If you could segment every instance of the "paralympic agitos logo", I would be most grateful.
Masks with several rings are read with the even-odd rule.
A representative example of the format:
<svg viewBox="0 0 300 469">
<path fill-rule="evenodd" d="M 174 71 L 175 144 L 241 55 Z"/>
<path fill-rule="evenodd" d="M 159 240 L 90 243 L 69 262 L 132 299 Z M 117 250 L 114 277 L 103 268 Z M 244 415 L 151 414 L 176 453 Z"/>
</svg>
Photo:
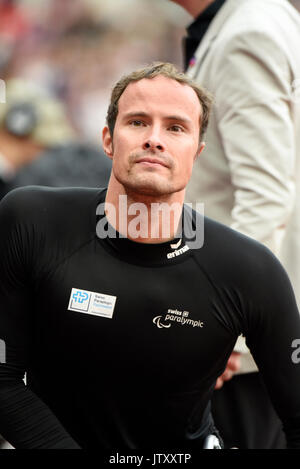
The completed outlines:
<svg viewBox="0 0 300 469">
<path fill-rule="evenodd" d="M 200 320 L 194 320 L 189 317 L 189 311 L 183 311 L 169 309 L 164 318 L 162 314 L 153 318 L 153 322 L 159 329 L 166 328 L 170 328 L 174 324 L 196 327 L 203 328 L 204 326 L 204 322 Z"/>
</svg>

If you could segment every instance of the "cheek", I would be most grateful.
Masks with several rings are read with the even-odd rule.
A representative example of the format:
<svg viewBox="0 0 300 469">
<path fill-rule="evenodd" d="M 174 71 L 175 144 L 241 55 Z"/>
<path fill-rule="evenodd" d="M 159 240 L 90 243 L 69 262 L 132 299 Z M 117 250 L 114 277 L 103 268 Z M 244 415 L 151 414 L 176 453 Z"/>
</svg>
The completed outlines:
<svg viewBox="0 0 300 469">
<path fill-rule="evenodd" d="M 194 161 L 195 161 L 196 149 L 194 152 L 194 148 L 188 148 L 180 154 L 179 159 L 179 170 L 182 174 L 186 175 L 190 175 L 193 169 Z"/>
<path fill-rule="evenodd" d="M 126 170 L 127 164 L 126 166 L 126 161 L 123 157 L 122 159 L 122 153 L 115 152 L 114 155 L 112 163 L 113 169 L 114 171 L 119 173 Z"/>
<path fill-rule="evenodd" d="M 118 140 L 117 144 L 114 148 L 113 156 L 112 161 L 112 167 L 115 174 L 127 174 L 130 170 L 130 160 L 129 156 L 131 152 L 127 145 L 122 143 L 122 141 Z"/>
<path fill-rule="evenodd" d="M 125 138 L 121 138 L 118 134 L 118 137 L 113 139 L 113 161 L 114 159 L 116 164 L 117 163 L 121 160 L 122 160 L 124 155 L 126 155 L 127 148 L 126 147 L 126 140 Z"/>
<path fill-rule="evenodd" d="M 136 149 L 136 145 L 132 138 L 126 134 L 119 132 L 117 140 L 116 138 L 113 143 L 114 147 L 114 157 L 116 157 L 125 161 L 126 158 Z"/>
<path fill-rule="evenodd" d="M 185 172 L 184 172 L 186 183 L 190 178 L 192 174 L 193 166 L 193 165 L 192 161 L 191 160 L 187 166 L 186 164 Z"/>
</svg>

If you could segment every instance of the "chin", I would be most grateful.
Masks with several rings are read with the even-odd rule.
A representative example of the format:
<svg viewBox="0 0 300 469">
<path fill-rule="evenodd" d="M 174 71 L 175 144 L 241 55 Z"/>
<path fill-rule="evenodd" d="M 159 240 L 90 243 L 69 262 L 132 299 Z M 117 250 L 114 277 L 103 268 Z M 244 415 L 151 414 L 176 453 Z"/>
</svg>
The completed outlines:
<svg viewBox="0 0 300 469">
<path fill-rule="evenodd" d="M 181 191 L 185 188 L 182 184 L 176 185 L 165 178 L 161 177 L 157 174 L 152 173 L 151 175 L 134 175 L 134 177 L 123 178 L 119 178 L 118 181 L 125 189 L 127 193 L 133 193 L 141 195 L 156 197 L 160 197 L 165 196 Z"/>
<path fill-rule="evenodd" d="M 172 185 L 168 184 L 128 184 L 124 186 L 127 193 L 137 194 L 142 196 L 146 196 L 156 198 L 162 198 L 182 191 L 186 188 L 181 186 L 176 187 Z"/>
<path fill-rule="evenodd" d="M 158 181 L 154 178 L 148 179 L 138 179 L 130 181 L 123 182 L 123 186 L 124 186 L 126 190 L 137 193 L 141 195 L 154 196 L 156 197 L 166 195 L 174 192 L 174 188 L 168 183 L 164 181 Z"/>
<path fill-rule="evenodd" d="M 167 189 L 160 186 L 152 184 L 130 184 L 124 187 L 129 190 L 128 191 L 137 193 L 141 195 L 150 196 L 156 197 L 165 195 L 170 193 L 170 190 L 165 190 Z"/>
</svg>

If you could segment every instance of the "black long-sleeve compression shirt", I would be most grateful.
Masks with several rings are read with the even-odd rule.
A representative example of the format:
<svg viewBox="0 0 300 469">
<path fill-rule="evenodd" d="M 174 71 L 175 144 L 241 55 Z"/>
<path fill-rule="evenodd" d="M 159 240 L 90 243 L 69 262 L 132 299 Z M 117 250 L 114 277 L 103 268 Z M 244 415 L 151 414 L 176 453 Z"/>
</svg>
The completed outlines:
<svg viewBox="0 0 300 469">
<path fill-rule="evenodd" d="M 143 449 L 168 448 L 199 448 L 209 429 L 208 407 L 217 377 L 222 373 L 238 336 L 243 334 L 262 374 L 276 409 L 283 423 L 289 447 L 300 447 L 300 366 L 292 358 L 294 340 L 300 337 L 300 319 L 291 285 L 285 271 L 270 251 L 258 243 L 212 220 L 204 218 L 204 245 L 196 249 L 183 237 L 181 243 L 141 244 L 126 238 L 97 237 L 96 207 L 105 200 L 105 190 L 75 189 L 26 188 L 13 191 L 0 203 L 0 340 L 5 349 L 0 365 L 0 433 L 16 448 L 91 448 L 107 450 L 115 448 Z M 27 373 L 27 383 L 22 382 Z"/>
</svg>

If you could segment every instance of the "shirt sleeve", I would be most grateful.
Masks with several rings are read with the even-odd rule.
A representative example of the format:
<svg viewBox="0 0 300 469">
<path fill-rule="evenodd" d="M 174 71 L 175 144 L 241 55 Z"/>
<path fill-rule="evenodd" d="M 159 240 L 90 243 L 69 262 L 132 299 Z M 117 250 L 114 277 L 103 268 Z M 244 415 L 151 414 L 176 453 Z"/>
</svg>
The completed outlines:
<svg viewBox="0 0 300 469">
<path fill-rule="evenodd" d="M 286 228 L 294 206 L 295 198 L 295 161 L 296 157 L 293 101 L 291 88 L 293 79 L 287 56 L 270 30 L 259 30 L 258 26 L 253 30 L 246 31 L 242 34 L 233 36 L 224 46 L 221 60 L 219 80 L 215 93 L 218 128 L 224 151 L 230 170 L 231 181 L 234 188 L 234 204 L 231 212 L 232 228 L 266 245 L 275 255 L 279 255 Z M 254 361 L 243 357 L 243 372 L 255 371 Z M 248 352 L 244 339 L 240 337 L 234 349 L 244 354 Z"/>
<path fill-rule="evenodd" d="M 295 135 L 291 86 L 293 79 L 287 56 L 273 34 L 269 30 L 263 31 L 258 28 L 231 37 L 220 50 L 220 57 L 216 61 L 223 73 L 216 73 L 218 83 L 214 91 L 219 133 L 230 170 L 231 181 L 234 188 L 234 205 L 232 211 L 232 228 L 263 243 L 278 255 L 288 220 L 294 206 L 295 188 L 294 174 L 295 156 Z"/>
<path fill-rule="evenodd" d="M 300 361 L 295 350 L 295 345 L 300 344 L 300 319 L 294 293 L 288 277 L 281 264 L 270 251 L 262 246 L 254 260 L 255 269 L 247 271 L 246 285 L 248 296 L 244 305 L 245 317 L 245 330 L 246 342 L 253 356 L 265 382 L 271 399 L 282 422 L 289 448 L 300 448 Z"/>
<path fill-rule="evenodd" d="M 35 226 L 32 215 L 33 209 L 30 191 L 22 189 L 14 191 L 4 198 L 0 204 L 0 433 L 15 449 L 79 449 L 78 445 L 63 427 L 49 407 L 25 385 L 23 378 L 28 368 L 31 337 L 31 319 L 30 300 L 34 292 L 33 280 L 34 264 L 34 258 L 36 254 L 35 235 Z"/>
</svg>

